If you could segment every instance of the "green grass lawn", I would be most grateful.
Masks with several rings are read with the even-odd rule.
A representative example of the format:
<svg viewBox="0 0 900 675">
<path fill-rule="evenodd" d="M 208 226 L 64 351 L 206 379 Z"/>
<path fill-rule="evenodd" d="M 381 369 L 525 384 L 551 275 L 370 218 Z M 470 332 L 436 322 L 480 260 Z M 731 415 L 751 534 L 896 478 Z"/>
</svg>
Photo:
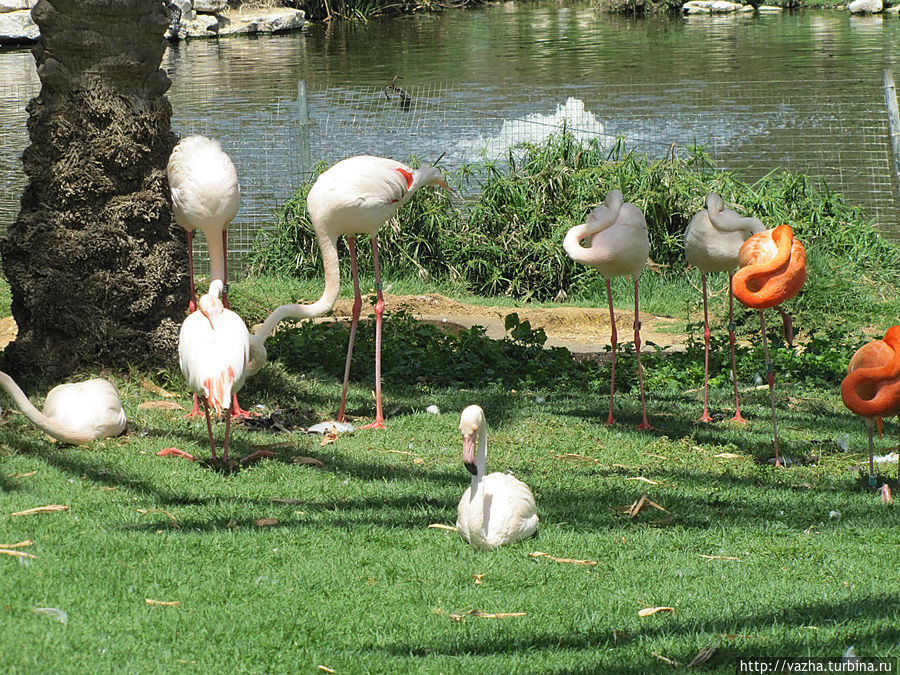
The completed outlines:
<svg viewBox="0 0 900 675">
<path fill-rule="evenodd" d="M 866 455 L 864 425 L 843 407 L 836 387 L 780 376 L 777 394 L 783 452 L 806 462 L 784 469 L 772 468 L 768 394 L 749 378 L 742 382 L 742 409 L 750 425 L 700 424 L 702 380 L 689 387 L 655 382 L 647 397 L 653 432 L 635 431 L 641 413 L 634 389 L 617 396 L 617 425 L 605 426 L 608 379 L 593 389 L 550 382 L 519 387 L 414 384 L 385 379 L 387 431 L 358 431 L 323 447 L 320 437 L 238 425 L 231 450 L 241 455 L 269 446 L 277 455 L 229 477 L 156 452 L 171 445 L 201 457 L 208 454 L 204 422 L 184 419 L 185 411 L 140 407 L 162 396 L 140 384 L 148 379 L 178 395 L 174 400 L 189 409 L 190 401 L 175 365 L 169 371 L 104 373 L 120 387 L 129 421 L 127 435 L 78 448 L 57 445 L 39 434 L 20 414 L 7 413 L 0 423 L 0 544 L 34 541 L 19 549 L 34 558 L 2 555 L 0 662 L 6 672 L 231 673 L 357 673 L 658 672 L 687 667 L 703 648 L 714 649 L 703 669 L 734 673 L 739 659 L 763 656 L 838 656 L 852 645 L 859 656 L 900 656 L 900 593 L 893 591 L 899 559 L 898 513 L 864 485 L 859 468 Z M 458 413 L 471 402 L 484 407 L 490 428 L 488 469 L 515 471 L 535 492 L 541 523 L 538 538 L 491 552 L 474 552 L 455 533 L 428 525 L 452 525 L 469 476 L 462 465 Z M 334 415 L 340 393 L 340 375 L 315 369 L 317 354 L 287 354 L 290 340 L 271 341 L 270 364 L 241 391 L 241 403 L 298 428 Z M 349 411 L 365 420 L 372 412 L 370 362 L 351 388 Z M 234 291 L 235 306 L 249 308 L 285 290 L 262 281 Z M 730 384 L 725 377 L 710 392 L 713 415 L 731 416 Z M 18 517 L 13 513 L 55 503 L 69 510 Z M 878 454 L 896 446 L 897 426 L 889 421 Z M 622 511 L 644 495 L 656 503 L 631 516 Z M 639 611 L 657 605 L 674 609 L 641 618 Z M 557 562 L 536 552 L 597 564 Z M 896 464 L 880 470 L 896 479 Z M 294 462 L 312 456 L 324 465 Z M 442 414 L 424 412 L 433 403 Z"/>
</svg>

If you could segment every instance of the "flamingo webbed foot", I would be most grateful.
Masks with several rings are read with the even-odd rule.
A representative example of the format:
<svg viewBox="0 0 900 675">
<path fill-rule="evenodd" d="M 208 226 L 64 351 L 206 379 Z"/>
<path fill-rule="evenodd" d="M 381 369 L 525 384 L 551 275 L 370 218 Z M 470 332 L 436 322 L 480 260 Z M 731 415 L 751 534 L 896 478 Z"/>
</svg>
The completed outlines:
<svg viewBox="0 0 900 675">
<path fill-rule="evenodd" d="M 377 420 L 370 424 L 359 427 L 357 429 L 387 429 L 386 425 L 383 420 Z"/>
</svg>

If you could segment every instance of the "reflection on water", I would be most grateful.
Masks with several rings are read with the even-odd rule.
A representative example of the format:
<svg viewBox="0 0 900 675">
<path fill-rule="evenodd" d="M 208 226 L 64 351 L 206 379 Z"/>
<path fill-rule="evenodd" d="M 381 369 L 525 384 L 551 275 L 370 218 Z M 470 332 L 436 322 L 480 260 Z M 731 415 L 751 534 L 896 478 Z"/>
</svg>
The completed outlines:
<svg viewBox="0 0 900 675">
<path fill-rule="evenodd" d="M 895 65 L 900 39 L 900 21 L 895 17 L 852 17 L 843 11 L 820 10 L 778 15 L 693 16 L 674 19 L 633 19 L 601 14 L 586 4 L 503 3 L 482 8 L 350 24 L 309 25 L 297 34 L 184 42 L 170 46 L 162 63 L 172 79 L 173 126 L 178 134 L 203 133 L 217 137 L 233 157 L 241 177 L 243 201 L 239 222 L 266 222 L 274 208 L 293 191 L 318 159 L 329 163 L 349 155 L 367 152 L 405 159 L 412 155 L 447 166 L 475 159 L 483 148 L 496 155 L 513 140 L 534 140 L 567 111 L 586 133 L 625 137 L 628 144 L 657 157 L 672 145 L 704 144 L 724 167 L 739 168 L 751 179 L 780 166 L 808 171 L 872 209 L 884 227 L 900 229 L 894 200 L 897 188 L 889 152 L 881 85 L 883 68 Z M 0 52 L 0 176 L 5 195 L 21 182 L 17 160 L 24 143 L 24 106 L 37 85 L 28 51 Z M 383 88 L 395 77 L 413 97 L 408 110 L 384 96 Z M 0 202 L 0 228 L 14 217 L 16 206 Z M 297 88 L 302 80 L 308 89 L 305 106 Z"/>
</svg>

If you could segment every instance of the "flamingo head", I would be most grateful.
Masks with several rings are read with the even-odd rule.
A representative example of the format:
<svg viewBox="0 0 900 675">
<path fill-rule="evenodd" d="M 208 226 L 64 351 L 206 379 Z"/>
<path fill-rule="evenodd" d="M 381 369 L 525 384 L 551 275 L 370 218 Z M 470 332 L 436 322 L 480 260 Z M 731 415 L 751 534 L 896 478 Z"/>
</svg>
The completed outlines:
<svg viewBox="0 0 900 675">
<path fill-rule="evenodd" d="M 419 168 L 415 172 L 415 183 L 422 186 L 437 186 L 452 192 L 452 190 L 447 183 L 438 169 L 432 166 L 427 166 Z"/>
<path fill-rule="evenodd" d="M 224 312 L 224 305 L 221 299 L 223 284 L 221 280 L 214 280 L 210 285 L 208 292 L 200 298 L 198 304 L 199 310 L 208 320 L 213 328 L 215 328 L 215 321 Z"/>
<path fill-rule="evenodd" d="M 463 437 L 463 461 L 466 468 L 472 475 L 477 475 L 476 448 L 479 427 L 483 425 L 484 421 L 484 414 L 482 409 L 476 405 L 470 405 L 462 412 L 460 420 L 459 429 Z"/>
</svg>

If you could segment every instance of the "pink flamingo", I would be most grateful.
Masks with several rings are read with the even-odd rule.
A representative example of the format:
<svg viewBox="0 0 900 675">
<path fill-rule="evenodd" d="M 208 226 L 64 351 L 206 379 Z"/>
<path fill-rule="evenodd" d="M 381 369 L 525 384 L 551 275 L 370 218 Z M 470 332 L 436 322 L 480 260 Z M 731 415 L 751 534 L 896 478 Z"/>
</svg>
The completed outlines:
<svg viewBox="0 0 900 675">
<path fill-rule="evenodd" d="M 223 444 L 222 461 L 227 467 L 231 416 L 230 411 L 235 395 L 243 385 L 248 375 L 251 349 L 249 332 L 241 317 L 225 307 L 221 297 L 224 282 L 214 278 L 207 293 L 200 298 L 198 310 L 190 314 L 183 322 L 179 337 L 179 364 L 188 386 L 203 402 L 213 463 L 218 461 L 213 436 L 210 414 L 210 407 L 214 409 L 218 418 L 225 410 L 225 435 Z M 246 463 L 261 456 L 273 456 L 269 451 L 258 451 L 240 461 Z"/>
<path fill-rule="evenodd" d="M 450 189 L 437 169 L 431 166 L 414 169 L 394 160 L 365 155 L 361 155 L 342 160 L 321 174 L 308 194 L 307 204 L 312 223 L 323 251 L 327 290 L 329 271 L 339 279 L 336 254 L 327 256 L 322 242 L 330 242 L 331 248 L 339 235 L 346 235 L 350 254 L 354 295 L 354 302 L 340 406 L 337 417 L 338 422 L 344 423 L 347 392 L 354 341 L 362 303 L 358 277 L 355 234 L 368 234 L 371 238 L 377 299 L 375 307 L 375 384 L 376 414 L 374 423 L 362 428 L 385 428 L 381 394 L 381 339 L 384 305 L 377 236 L 378 229 L 423 186 L 432 185 Z M 268 335 L 263 331 L 257 331 L 257 335 Z"/>
<path fill-rule="evenodd" d="M 725 207 L 724 201 L 717 193 L 707 195 L 706 208 L 693 216 L 684 234 L 686 260 L 702 272 L 705 353 L 704 366 L 704 410 L 700 421 L 705 422 L 711 421 L 708 411 L 708 384 L 710 337 L 707 302 L 707 273 L 729 271 L 729 338 L 736 412 L 733 421 L 746 422 L 740 412 L 735 357 L 735 327 L 733 317 L 733 295 L 731 288 L 733 271 L 738 265 L 738 253 L 745 240 L 752 235 L 765 230 L 764 224 L 756 218 L 739 216 L 736 212 Z"/>
<path fill-rule="evenodd" d="M 187 232 L 190 282 L 189 312 L 196 311 L 196 297 L 193 258 L 193 232 L 198 229 L 204 234 L 208 246 L 210 265 L 210 280 L 222 279 L 222 303 L 229 310 L 227 272 L 227 231 L 240 206 L 240 190 L 236 170 L 230 158 L 216 141 L 201 135 L 184 137 L 173 149 L 167 165 L 167 174 L 176 222 Z M 241 409 L 236 399 L 230 407 L 232 414 L 249 417 L 251 413 Z M 191 416 L 199 415 L 199 403 L 195 394 Z"/>
<path fill-rule="evenodd" d="M 610 312 L 612 355 L 610 406 L 607 424 L 614 424 L 613 403 L 615 391 L 615 370 L 617 347 L 617 336 L 610 280 L 611 276 L 631 276 L 634 284 L 635 317 L 634 322 L 634 340 L 637 359 L 643 418 L 637 429 L 651 429 L 646 413 L 641 356 L 640 327 L 638 295 L 639 278 L 649 255 L 649 238 L 645 219 L 640 210 L 633 204 L 625 203 L 621 191 L 613 188 L 607 195 L 604 203 L 594 209 L 588 216 L 585 223 L 570 228 L 563 241 L 564 250 L 573 260 L 593 267 L 605 277 Z"/>
</svg>

